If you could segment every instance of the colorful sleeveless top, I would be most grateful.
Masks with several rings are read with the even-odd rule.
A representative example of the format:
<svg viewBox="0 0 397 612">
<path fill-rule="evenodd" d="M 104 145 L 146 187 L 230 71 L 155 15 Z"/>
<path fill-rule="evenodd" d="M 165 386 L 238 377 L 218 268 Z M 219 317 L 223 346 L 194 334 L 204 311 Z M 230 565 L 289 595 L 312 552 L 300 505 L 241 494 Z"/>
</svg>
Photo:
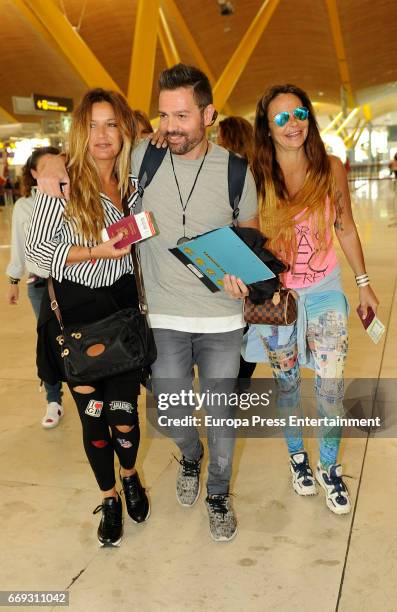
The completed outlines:
<svg viewBox="0 0 397 612">
<path fill-rule="evenodd" d="M 281 280 L 285 287 L 292 288 L 303 288 L 308 287 L 322 280 L 334 270 L 338 264 L 337 255 L 332 240 L 332 234 L 330 230 L 327 230 L 326 239 L 329 244 L 328 250 L 318 250 L 315 239 L 316 231 L 312 224 L 312 218 L 309 217 L 300 223 L 298 215 L 295 230 L 297 245 L 297 255 L 295 263 L 291 269 L 281 275 Z M 327 196 L 326 203 L 325 213 L 328 218 L 330 212 L 330 202 Z"/>
</svg>

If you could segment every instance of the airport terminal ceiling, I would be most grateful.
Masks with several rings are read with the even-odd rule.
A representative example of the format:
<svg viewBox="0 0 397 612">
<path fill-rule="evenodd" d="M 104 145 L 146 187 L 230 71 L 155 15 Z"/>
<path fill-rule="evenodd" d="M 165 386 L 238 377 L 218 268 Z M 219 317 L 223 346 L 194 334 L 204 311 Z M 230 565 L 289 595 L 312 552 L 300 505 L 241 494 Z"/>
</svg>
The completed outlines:
<svg viewBox="0 0 397 612">
<path fill-rule="evenodd" d="M 397 109 L 397 2 L 393 0 L 270 0 L 232 0 L 233 14 L 222 16 L 218 0 L 160 0 L 159 4 L 179 56 L 183 62 L 197 64 L 191 45 L 180 25 L 182 19 L 208 65 L 216 82 L 261 8 L 267 10 L 274 4 L 274 9 L 228 100 L 228 109 L 235 114 L 248 114 L 254 110 L 258 97 L 268 85 L 283 82 L 292 82 L 306 89 L 315 101 L 339 105 L 340 99 L 341 73 L 346 75 L 356 103 L 372 102 L 374 115 L 384 112 Z M 1 0 L 1 35 L 0 39 L 1 71 L 0 106 L 6 112 L 0 113 L 1 123 L 10 123 L 8 113 L 18 121 L 33 120 L 30 116 L 14 115 L 11 96 L 30 96 L 33 92 L 74 98 L 75 103 L 87 88 L 87 83 L 71 61 L 73 53 L 61 48 L 54 32 L 46 18 L 51 4 L 55 8 L 58 22 L 63 29 L 74 27 L 105 70 L 124 93 L 128 91 L 132 47 L 139 0 Z M 156 82 L 158 73 L 167 66 L 162 46 L 157 39 L 152 99 L 149 113 L 156 115 Z M 338 35 L 338 27 L 345 58 L 336 50 L 335 39 Z M 150 19 L 144 19 L 144 31 L 149 33 L 153 26 Z M 143 77 L 134 79 L 134 87 L 141 88 Z M 147 7 L 153 0 L 145 0 Z"/>
</svg>

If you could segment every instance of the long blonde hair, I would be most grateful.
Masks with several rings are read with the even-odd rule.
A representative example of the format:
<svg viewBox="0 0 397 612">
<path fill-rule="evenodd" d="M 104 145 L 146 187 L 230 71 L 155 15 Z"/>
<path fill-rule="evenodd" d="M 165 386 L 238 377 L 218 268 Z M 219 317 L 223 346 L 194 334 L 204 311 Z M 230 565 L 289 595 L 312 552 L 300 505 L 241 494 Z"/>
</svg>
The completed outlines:
<svg viewBox="0 0 397 612">
<path fill-rule="evenodd" d="M 299 223 L 310 218 L 316 230 L 314 237 L 317 249 L 325 254 L 331 245 L 330 230 L 333 220 L 332 211 L 335 205 L 335 186 L 330 161 L 321 138 L 311 102 L 306 93 L 296 86 L 287 84 L 270 88 L 259 101 L 257 106 L 254 131 L 255 141 L 255 154 L 252 167 L 258 191 L 261 230 L 269 238 L 266 247 L 280 254 L 289 263 L 295 263 L 297 255 L 297 246 L 295 227 L 298 219 Z M 268 109 L 270 102 L 279 95 L 288 93 L 295 95 L 309 111 L 308 121 L 309 121 L 308 133 L 304 146 L 308 164 L 308 171 L 302 188 L 293 197 L 289 195 L 281 168 L 277 160 L 275 148 L 269 131 Z M 326 208 L 327 195 L 331 204 L 329 212 Z"/>
<path fill-rule="evenodd" d="M 94 159 L 88 149 L 90 130 L 91 113 L 93 104 L 100 102 L 107 102 L 112 106 L 122 138 L 122 146 L 115 163 L 115 173 L 122 198 L 127 192 L 129 185 L 130 162 L 131 150 L 135 143 L 137 135 L 137 126 L 132 112 L 123 96 L 116 92 L 97 88 L 87 92 L 74 113 L 69 138 L 69 148 L 67 165 L 71 183 L 70 198 L 65 210 L 65 218 L 76 225 L 76 230 L 80 233 L 89 241 L 99 241 L 101 232 L 104 226 L 104 212 L 100 198 L 101 184 L 97 166 Z"/>
</svg>

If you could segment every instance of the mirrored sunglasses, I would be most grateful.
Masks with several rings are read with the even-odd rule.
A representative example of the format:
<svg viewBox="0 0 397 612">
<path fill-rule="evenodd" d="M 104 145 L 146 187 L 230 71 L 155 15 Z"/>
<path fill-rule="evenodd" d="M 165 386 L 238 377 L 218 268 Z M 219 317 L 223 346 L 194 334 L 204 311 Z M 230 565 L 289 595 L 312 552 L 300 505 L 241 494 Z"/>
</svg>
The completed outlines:
<svg viewBox="0 0 397 612">
<path fill-rule="evenodd" d="M 309 110 L 305 107 L 301 106 L 297 106 L 292 112 L 284 111 L 277 114 L 273 117 L 273 122 L 280 127 L 283 127 L 289 121 L 291 114 L 298 120 L 303 121 L 307 119 L 309 114 Z"/>
</svg>

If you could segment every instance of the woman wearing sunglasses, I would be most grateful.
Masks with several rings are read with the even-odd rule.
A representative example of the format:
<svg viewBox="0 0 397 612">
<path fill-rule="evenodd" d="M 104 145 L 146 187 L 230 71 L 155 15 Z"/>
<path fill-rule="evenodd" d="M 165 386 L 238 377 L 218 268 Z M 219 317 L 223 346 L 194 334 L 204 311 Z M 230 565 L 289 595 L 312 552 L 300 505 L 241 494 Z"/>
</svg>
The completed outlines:
<svg viewBox="0 0 397 612">
<path fill-rule="evenodd" d="M 295 325 L 283 327 L 257 325 L 253 331 L 259 334 L 279 389 L 278 409 L 286 419 L 285 435 L 289 453 L 293 488 L 300 496 L 317 494 L 316 484 L 303 443 L 302 432 L 296 427 L 288 427 L 290 415 L 303 416 L 300 412 L 300 366 L 312 367 L 315 371 L 315 389 L 318 417 L 325 417 L 320 434 L 320 455 L 315 477 L 325 492 L 327 505 L 335 514 L 347 514 L 351 507 L 348 490 L 342 479 L 342 466 L 337 462 L 342 428 L 331 426 L 333 416 L 343 416 L 343 373 L 348 344 L 348 304 L 341 285 L 341 273 L 332 239 L 335 234 L 356 278 L 362 314 L 365 318 L 369 306 L 376 312 L 378 301 L 369 283 L 360 241 L 352 214 L 347 178 L 342 162 L 337 158 L 327 154 L 319 133 L 312 105 L 306 93 L 294 85 L 283 85 L 270 88 L 258 102 L 255 124 L 255 155 L 253 166 L 260 202 L 261 229 L 268 238 L 267 246 L 290 267 L 283 277 L 284 285 L 294 289 L 299 295 L 298 321 Z M 247 294 L 244 285 L 240 284 L 240 294 Z"/>
</svg>

